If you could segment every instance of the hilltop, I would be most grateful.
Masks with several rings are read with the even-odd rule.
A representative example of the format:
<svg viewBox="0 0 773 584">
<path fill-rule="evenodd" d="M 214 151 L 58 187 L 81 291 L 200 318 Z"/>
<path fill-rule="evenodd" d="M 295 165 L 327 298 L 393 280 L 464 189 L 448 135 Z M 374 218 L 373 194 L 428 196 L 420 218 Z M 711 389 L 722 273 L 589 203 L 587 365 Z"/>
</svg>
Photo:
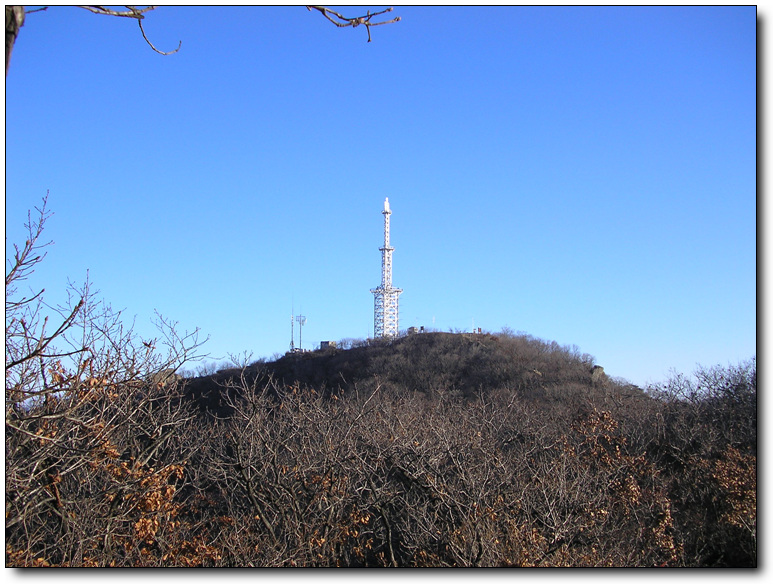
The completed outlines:
<svg viewBox="0 0 773 584">
<path fill-rule="evenodd" d="M 696 382 L 677 374 L 667 386 L 645 390 L 607 376 L 591 355 L 525 334 L 466 334 L 434 332 L 317 351 L 288 353 L 280 358 L 185 381 L 185 391 L 199 406 L 200 449 L 205 452 L 196 468 L 213 476 L 219 509 L 236 509 L 241 522 L 270 517 L 237 541 L 260 542 L 262 565 L 440 566 L 756 566 L 756 360 L 735 367 L 702 369 Z M 257 556 L 254 548 L 243 544 L 227 561 L 239 566 Z M 277 533 L 293 540 L 293 557 L 269 553 L 283 548 Z"/>
<path fill-rule="evenodd" d="M 396 339 L 361 342 L 350 348 L 330 348 L 314 351 L 289 353 L 273 361 L 256 363 L 245 368 L 223 369 L 215 374 L 189 380 L 189 391 L 203 406 L 217 410 L 221 406 L 220 389 L 244 378 L 252 382 L 261 379 L 270 379 L 279 386 L 311 389 L 324 395 L 370 392 L 377 386 L 388 392 L 436 397 L 469 399 L 499 391 L 511 391 L 531 402 L 552 401 L 573 396 L 600 403 L 624 397 L 646 399 L 642 390 L 622 380 L 611 380 L 590 354 L 581 354 L 576 347 L 568 347 L 523 334 L 478 334 L 429 332 L 404 336 Z"/>
</svg>

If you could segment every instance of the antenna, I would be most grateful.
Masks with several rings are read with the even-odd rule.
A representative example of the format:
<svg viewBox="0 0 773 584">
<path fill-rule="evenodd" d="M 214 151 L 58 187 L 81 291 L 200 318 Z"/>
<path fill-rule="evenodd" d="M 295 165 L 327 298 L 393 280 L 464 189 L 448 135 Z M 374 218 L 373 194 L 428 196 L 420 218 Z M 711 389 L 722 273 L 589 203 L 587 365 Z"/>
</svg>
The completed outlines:
<svg viewBox="0 0 773 584">
<path fill-rule="evenodd" d="M 291 353 L 295 352 L 294 339 L 294 295 L 292 298 L 292 305 L 291 303 L 292 308 L 290 320 L 291 322 L 291 336 L 290 351 Z"/>
<path fill-rule="evenodd" d="M 380 286 L 370 290 L 374 295 L 374 337 L 396 337 L 398 333 L 399 314 L 398 301 L 399 294 L 404 290 L 392 287 L 392 253 L 395 249 L 390 246 L 390 220 L 391 210 L 387 197 L 384 203 L 384 208 L 382 212 L 384 216 L 384 245 L 379 248 L 382 253 L 382 273 Z"/>
<path fill-rule="evenodd" d="M 299 351 L 303 352 L 302 351 L 302 328 L 303 326 L 306 322 L 306 317 L 302 315 L 299 315 L 295 317 L 295 321 L 299 322 Z"/>
<path fill-rule="evenodd" d="M 291 325 L 291 336 L 290 351 L 291 353 L 295 351 L 294 342 L 294 316 L 291 312 L 291 319 L 290 317 Z"/>
</svg>

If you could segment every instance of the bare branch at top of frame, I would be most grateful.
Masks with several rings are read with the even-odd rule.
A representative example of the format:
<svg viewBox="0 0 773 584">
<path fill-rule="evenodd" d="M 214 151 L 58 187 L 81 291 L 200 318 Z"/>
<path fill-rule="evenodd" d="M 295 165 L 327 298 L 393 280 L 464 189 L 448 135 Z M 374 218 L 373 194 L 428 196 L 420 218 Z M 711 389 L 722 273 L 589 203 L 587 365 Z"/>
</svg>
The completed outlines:
<svg viewBox="0 0 773 584">
<path fill-rule="evenodd" d="M 315 10 L 321 13 L 324 17 L 338 27 L 348 27 L 350 26 L 354 28 L 360 25 L 364 25 L 367 29 L 368 33 L 368 42 L 371 42 L 370 27 L 399 22 L 402 18 L 398 16 L 388 20 L 377 22 L 372 22 L 373 18 L 393 11 L 393 7 L 388 8 L 371 14 L 369 10 L 365 16 L 347 17 L 335 11 L 323 6 L 306 6 L 308 11 Z"/>
<path fill-rule="evenodd" d="M 162 55 L 170 55 L 179 51 L 181 47 L 181 41 L 179 41 L 178 46 L 175 50 L 167 52 L 162 51 L 155 47 L 148 38 L 143 28 L 142 21 L 145 17 L 145 13 L 155 10 L 156 6 L 147 6 L 142 8 L 134 6 L 125 6 L 126 10 L 116 10 L 100 6 L 81 6 L 79 7 L 96 14 L 128 18 L 132 18 L 137 20 L 143 37 L 152 50 Z"/>
<path fill-rule="evenodd" d="M 96 14 L 140 19 L 144 18 L 145 13 L 154 10 L 157 6 L 147 6 L 143 8 L 139 8 L 135 6 L 125 6 L 126 10 L 116 10 L 104 7 L 105 6 L 80 6 L 80 7 Z"/>
</svg>

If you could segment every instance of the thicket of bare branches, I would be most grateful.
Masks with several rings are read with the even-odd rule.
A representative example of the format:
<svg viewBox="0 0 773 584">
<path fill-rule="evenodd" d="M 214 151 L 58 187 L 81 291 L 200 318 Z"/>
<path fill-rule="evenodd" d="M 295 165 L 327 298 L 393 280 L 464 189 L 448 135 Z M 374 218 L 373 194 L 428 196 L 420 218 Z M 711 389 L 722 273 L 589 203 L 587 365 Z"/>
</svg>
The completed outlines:
<svg viewBox="0 0 773 584">
<path fill-rule="evenodd" d="M 125 326 L 122 315 L 91 295 L 88 284 L 70 289 L 65 306 L 47 306 L 43 290 L 25 294 L 22 287 L 45 256 L 46 243 L 40 239 L 49 213 L 44 202 L 35 216 L 29 215 L 27 240 L 8 261 L 6 276 L 6 378 L 5 429 L 6 461 L 6 564 L 11 565 L 69 565 L 120 564 L 140 562 L 141 543 L 161 524 L 159 516 L 172 521 L 174 507 L 171 502 L 176 480 L 181 480 L 188 451 L 183 439 L 190 415 L 181 397 L 174 370 L 194 355 L 199 344 L 197 334 L 180 334 L 172 323 L 158 316 L 159 338 L 142 340 Z"/>
<path fill-rule="evenodd" d="M 326 353 L 329 364 L 350 375 L 362 366 L 366 374 L 341 387 L 282 379 L 270 374 L 270 362 L 247 366 L 249 355 L 237 360 L 243 366 L 218 375 L 217 400 L 205 399 L 173 372 L 195 353 L 196 335 L 182 335 L 162 319 L 159 340 L 139 339 L 110 308 L 90 297 L 88 287 L 72 291 L 71 302 L 54 310 L 43 302 L 43 292 L 24 294 L 19 288 L 46 255 L 41 236 L 48 213 L 44 207 L 28 223 L 29 239 L 9 260 L 6 282 L 6 566 L 755 566 L 756 562 L 756 361 L 699 370 L 695 377 L 677 376 L 646 394 L 606 382 L 600 388 L 591 377 L 592 357 L 523 335 L 502 334 L 487 340 L 442 334 L 385 345 Z M 299 355 L 297 372 L 306 379 L 321 362 Z"/>
<path fill-rule="evenodd" d="M 686 448 L 683 442 L 668 444 L 654 431 L 645 439 L 637 425 L 622 420 L 662 419 L 664 403 L 653 402 L 650 409 L 633 412 L 602 410 L 591 405 L 576 407 L 573 415 L 525 402 L 514 392 L 502 391 L 468 400 L 386 389 L 378 384 L 366 393 L 326 396 L 297 387 L 279 387 L 271 378 L 253 382 L 242 376 L 223 392 L 234 414 L 213 426 L 205 461 L 196 466 L 210 474 L 213 507 L 223 510 L 218 534 L 224 540 L 221 562 L 229 566 L 648 566 L 753 565 L 756 507 L 755 458 L 718 441 L 714 459 L 700 459 L 694 469 L 673 466 L 658 450 Z M 684 507 L 682 499 L 695 489 L 703 491 L 717 509 Z M 640 447 L 643 439 L 657 452 L 653 457 Z M 686 473 L 697 472 L 697 484 L 685 483 Z M 699 525 L 692 521 L 701 514 L 712 514 Z M 721 544 L 724 556 L 715 555 Z"/>
<path fill-rule="evenodd" d="M 650 470 L 644 462 L 615 450 L 614 421 L 595 411 L 579 418 L 570 434 L 555 433 L 517 400 L 493 399 L 469 403 L 405 395 L 383 395 L 379 387 L 372 395 L 330 401 L 294 392 L 277 403 L 267 400 L 265 391 L 248 391 L 227 431 L 217 461 L 227 461 L 221 483 L 240 485 L 242 508 L 232 513 L 249 524 L 249 517 L 266 518 L 242 533 L 245 555 L 231 559 L 237 566 L 256 561 L 260 565 L 508 566 L 652 565 L 677 559 L 668 516 L 668 501 L 660 490 L 630 492 L 636 480 L 647 481 Z"/>
</svg>

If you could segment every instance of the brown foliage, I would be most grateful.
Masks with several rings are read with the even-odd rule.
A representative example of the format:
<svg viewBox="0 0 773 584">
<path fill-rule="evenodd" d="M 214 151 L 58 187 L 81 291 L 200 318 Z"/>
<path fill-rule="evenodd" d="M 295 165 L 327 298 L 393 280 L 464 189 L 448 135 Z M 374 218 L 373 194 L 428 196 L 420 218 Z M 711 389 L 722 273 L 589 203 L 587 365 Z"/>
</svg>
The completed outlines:
<svg viewBox="0 0 773 584">
<path fill-rule="evenodd" d="M 46 215 L 44 210 L 6 277 L 6 566 L 574 566 L 756 566 L 756 363 L 700 370 L 695 382 L 680 375 L 648 393 L 613 382 L 593 383 L 591 357 L 523 335 L 419 335 L 390 343 L 295 357 L 224 372 L 209 380 L 183 380 L 171 374 L 195 346 L 195 337 L 180 336 L 162 320 L 169 355 L 160 356 L 153 342 L 138 340 L 109 309 L 89 298 L 87 287 L 60 315 L 60 325 L 49 334 L 40 295 L 19 298 L 14 286 L 40 261 L 37 241 Z"/>
</svg>

